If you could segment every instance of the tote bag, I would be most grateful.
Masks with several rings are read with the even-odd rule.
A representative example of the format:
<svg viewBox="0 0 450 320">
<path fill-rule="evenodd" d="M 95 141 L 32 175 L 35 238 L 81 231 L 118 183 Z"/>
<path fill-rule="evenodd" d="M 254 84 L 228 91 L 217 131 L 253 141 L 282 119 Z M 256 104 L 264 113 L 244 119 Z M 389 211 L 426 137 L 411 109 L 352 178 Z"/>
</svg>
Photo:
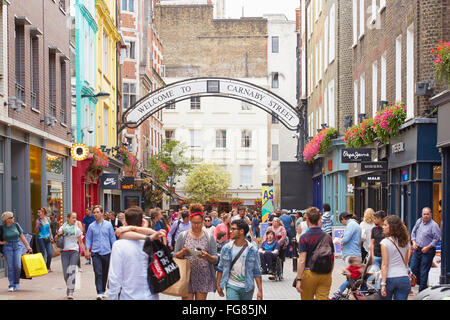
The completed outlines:
<svg viewBox="0 0 450 320">
<path fill-rule="evenodd" d="M 187 259 L 183 259 L 173 258 L 173 259 L 178 266 L 180 274 L 180 279 L 174 284 L 162 292 L 164 294 L 181 297 L 189 295 L 189 290 L 190 274 L 191 270 L 189 261 Z"/>
<path fill-rule="evenodd" d="M 149 261 L 147 275 L 147 280 L 152 293 L 158 293 L 162 292 L 178 281 L 180 278 L 180 273 L 178 265 L 175 263 L 168 247 L 158 240 L 153 241 L 147 238 L 144 244 L 143 251 L 149 256 Z"/>
</svg>

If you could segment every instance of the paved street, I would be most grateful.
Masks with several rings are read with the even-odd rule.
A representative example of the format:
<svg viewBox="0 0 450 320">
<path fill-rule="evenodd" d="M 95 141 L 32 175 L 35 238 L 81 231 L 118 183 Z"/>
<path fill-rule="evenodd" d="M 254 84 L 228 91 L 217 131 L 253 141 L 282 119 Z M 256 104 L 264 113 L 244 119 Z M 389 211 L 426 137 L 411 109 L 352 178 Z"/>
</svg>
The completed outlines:
<svg viewBox="0 0 450 320">
<path fill-rule="evenodd" d="M 66 300 L 66 286 L 63 278 L 60 258 L 58 256 L 52 260 L 52 267 L 53 271 L 46 276 L 35 278 L 31 280 L 21 280 L 21 291 L 12 293 L 8 292 L 8 279 L 5 277 L 0 279 L 0 300 Z M 292 270 L 292 259 L 287 259 L 285 264 L 284 275 L 285 279 L 281 282 L 277 282 L 269 280 L 267 275 L 263 276 L 263 294 L 265 300 L 288 300 L 299 299 L 299 295 L 292 285 L 295 274 Z M 85 265 L 84 257 L 82 257 L 82 272 L 80 276 L 79 288 L 75 290 L 74 298 L 80 300 L 91 300 L 96 298 L 96 294 L 94 282 L 94 275 L 92 265 Z M 331 293 L 335 291 L 344 280 L 341 271 L 343 267 L 343 259 L 337 259 L 333 274 L 333 279 Z M 181 298 L 160 294 L 160 300 L 178 300 Z M 208 300 L 224 300 L 216 293 L 208 294 Z M 256 300 L 256 291 L 254 297 Z"/>
</svg>

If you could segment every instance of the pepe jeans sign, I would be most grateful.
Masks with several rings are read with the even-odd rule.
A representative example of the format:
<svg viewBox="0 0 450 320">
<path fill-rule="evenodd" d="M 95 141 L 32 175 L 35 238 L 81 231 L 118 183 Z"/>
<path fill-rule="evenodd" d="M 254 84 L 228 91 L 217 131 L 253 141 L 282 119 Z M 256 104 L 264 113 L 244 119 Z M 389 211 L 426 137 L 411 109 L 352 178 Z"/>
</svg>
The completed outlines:
<svg viewBox="0 0 450 320">
<path fill-rule="evenodd" d="M 296 130 L 300 122 L 298 115 L 294 108 L 288 103 L 281 98 L 266 90 L 250 83 L 234 79 L 220 78 L 197 78 L 195 79 L 185 80 L 173 83 L 144 97 L 124 113 L 123 118 L 125 123 L 129 124 L 129 127 L 137 126 L 152 114 L 169 104 L 197 96 L 219 96 L 232 98 L 242 100 L 254 104 L 268 112 L 276 115 L 279 120 L 290 130 Z"/>
<path fill-rule="evenodd" d="M 371 161 L 371 150 L 373 149 L 367 148 L 350 148 L 346 149 L 341 150 L 341 162 L 344 163 L 354 163 Z"/>
</svg>

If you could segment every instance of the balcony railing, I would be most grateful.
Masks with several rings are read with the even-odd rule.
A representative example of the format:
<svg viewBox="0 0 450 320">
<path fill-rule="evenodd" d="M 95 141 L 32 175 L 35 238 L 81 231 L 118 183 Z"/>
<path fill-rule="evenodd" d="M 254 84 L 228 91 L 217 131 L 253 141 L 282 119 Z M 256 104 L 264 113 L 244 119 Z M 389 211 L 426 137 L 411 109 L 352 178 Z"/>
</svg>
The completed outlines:
<svg viewBox="0 0 450 320">
<path fill-rule="evenodd" d="M 17 100 L 23 102 L 21 103 L 25 103 L 25 89 L 21 84 L 17 83 L 15 85 L 15 95 Z"/>
</svg>

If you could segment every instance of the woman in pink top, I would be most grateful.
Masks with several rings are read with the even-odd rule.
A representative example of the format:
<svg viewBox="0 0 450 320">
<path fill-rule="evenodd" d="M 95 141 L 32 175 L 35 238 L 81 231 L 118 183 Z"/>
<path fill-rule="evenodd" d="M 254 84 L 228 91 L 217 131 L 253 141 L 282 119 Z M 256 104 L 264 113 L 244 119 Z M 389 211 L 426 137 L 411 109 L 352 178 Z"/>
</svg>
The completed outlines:
<svg viewBox="0 0 450 320">
<path fill-rule="evenodd" d="M 263 242 L 267 240 L 267 231 L 272 230 L 275 234 L 275 238 L 278 242 L 281 250 L 287 246 L 287 235 L 286 230 L 283 225 L 283 222 L 277 217 L 276 216 L 273 220 L 272 225 L 267 228 L 266 233 L 263 238 Z"/>
<path fill-rule="evenodd" d="M 223 218 L 223 222 L 216 226 L 214 233 L 214 237 L 217 241 L 217 233 L 220 231 L 224 231 L 226 235 L 226 238 L 228 241 L 229 237 L 230 227 L 231 218 L 230 214 L 224 214 L 222 220 Z"/>
</svg>

